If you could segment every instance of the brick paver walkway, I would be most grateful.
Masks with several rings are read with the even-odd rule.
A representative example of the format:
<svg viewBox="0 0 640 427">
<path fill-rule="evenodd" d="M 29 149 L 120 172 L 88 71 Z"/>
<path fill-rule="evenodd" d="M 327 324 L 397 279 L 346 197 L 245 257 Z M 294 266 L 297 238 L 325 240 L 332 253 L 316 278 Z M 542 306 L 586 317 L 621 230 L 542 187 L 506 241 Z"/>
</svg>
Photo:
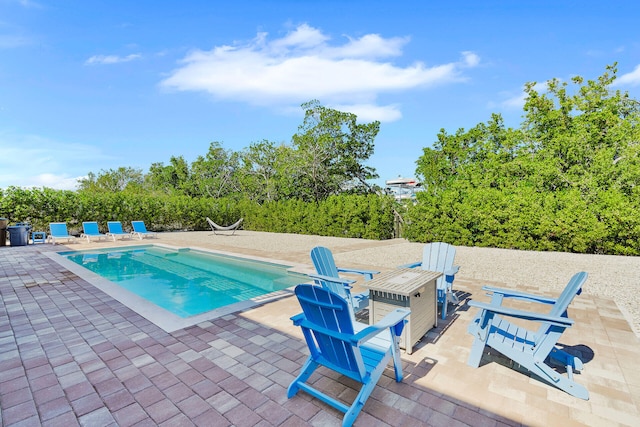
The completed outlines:
<svg viewBox="0 0 640 427">
<path fill-rule="evenodd" d="M 299 311 L 296 300 L 288 297 L 261 307 L 226 316 L 169 334 L 49 259 L 40 252 L 58 249 L 48 245 L 20 247 L 0 247 L 0 415 L 3 426 L 142 426 L 146 425 L 261 426 L 340 425 L 341 414 L 302 392 L 288 400 L 285 391 L 306 358 L 307 350 L 298 330 L 292 326 L 289 317 Z M 472 314 L 463 306 L 421 342 L 412 355 L 403 354 L 405 381 L 396 384 L 389 368 L 355 422 L 359 426 L 462 425 L 485 426 L 512 425 L 640 425 L 640 375 L 635 363 L 640 352 L 640 345 L 612 301 L 582 296 L 577 298 L 569 314 L 578 324 L 562 340 L 564 344 L 584 346 L 592 354 L 584 374 L 575 377 L 591 391 L 591 401 L 577 400 L 512 368 L 508 362 L 489 356 L 478 370 L 465 366 L 472 338 L 464 332 Z M 326 370 L 315 384 L 344 397 L 353 398 L 355 383 Z M 459 283 L 458 289 L 481 299 L 478 283 Z"/>
</svg>

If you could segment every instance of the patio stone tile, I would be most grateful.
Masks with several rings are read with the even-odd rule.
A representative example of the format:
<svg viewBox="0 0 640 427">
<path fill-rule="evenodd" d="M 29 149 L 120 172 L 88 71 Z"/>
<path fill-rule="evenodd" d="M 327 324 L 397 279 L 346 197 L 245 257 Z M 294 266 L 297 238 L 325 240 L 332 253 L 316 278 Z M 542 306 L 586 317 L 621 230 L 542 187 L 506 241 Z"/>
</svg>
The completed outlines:
<svg viewBox="0 0 640 427">
<path fill-rule="evenodd" d="M 148 387 L 152 386 L 152 382 L 144 376 L 140 375 L 141 376 L 136 376 L 129 379 L 124 382 L 124 386 L 132 393 L 135 393 Z"/>
<path fill-rule="evenodd" d="M 240 405 L 240 401 L 226 391 L 223 390 L 206 400 L 214 409 L 222 414 L 226 414 L 228 411 L 232 410 Z"/>
<path fill-rule="evenodd" d="M 211 407 L 205 400 L 200 397 L 196 395 L 192 395 L 176 404 L 178 407 L 187 416 L 192 419 L 209 410 Z"/>
<path fill-rule="evenodd" d="M 31 380 L 29 380 L 29 385 L 34 392 L 41 389 L 50 387 L 54 386 L 58 384 L 58 379 L 54 373 L 50 373 Z"/>
<path fill-rule="evenodd" d="M 42 404 L 61 397 L 66 396 L 61 386 L 57 384 L 56 385 L 35 391 L 33 393 L 33 397 L 37 405 L 41 405 Z"/>
<path fill-rule="evenodd" d="M 111 412 L 114 412 L 131 404 L 135 402 L 134 396 L 130 393 L 130 391 L 125 389 L 121 389 L 117 391 L 104 397 L 103 398 L 104 403 Z"/>
<path fill-rule="evenodd" d="M 79 419 L 80 425 L 84 427 L 100 427 L 113 426 L 117 425 L 116 421 L 106 407 L 103 407 L 78 418 Z"/>
<path fill-rule="evenodd" d="M 58 427 L 62 426 L 67 427 L 74 427 L 80 425 L 76 416 L 73 412 L 69 411 L 59 415 L 51 419 L 42 422 L 42 427 Z"/>
<path fill-rule="evenodd" d="M 160 424 L 181 413 L 176 405 L 169 399 L 164 399 L 155 403 L 154 403 L 147 407 L 147 413 L 156 423 Z"/>
<path fill-rule="evenodd" d="M 157 387 L 161 390 L 167 389 L 179 382 L 175 375 L 174 375 L 169 372 L 166 372 L 155 376 L 151 378 L 151 382 Z"/>
<path fill-rule="evenodd" d="M 91 393 L 79 398 L 72 400 L 71 404 L 74 411 L 77 415 L 79 417 L 90 413 L 105 406 L 103 401 L 100 396 L 95 393 Z"/>
<path fill-rule="evenodd" d="M 136 403 L 133 403 L 123 408 L 112 412 L 116 421 L 118 425 L 123 427 L 128 426 L 132 426 L 139 422 L 148 418 L 148 415 L 140 405 Z"/>
<path fill-rule="evenodd" d="M 245 406 L 241 403 L 235 410 L 225 413 L 225 417 L 234 425 L 238 427 L 251 427 L 257 425 L 262 419 L 253 411 L 249 408 Z"/>
<path fill-rule="evenodd" d="M 21 421 L 30 419 L 34 416 L 38 416 L 38 412 L 34 401 L 28 401 L 6 408 L 3 407 L 2 414 L 2 420 L 6 425 L 10 425 Z"/>
<path fill-rule="evenodd" d="M 72 412 L 73 410 L 70 403 L 67 399 L 63 397 L 57 398 L 38 405 L 38 411 L 43 421 L 49 420 L 67 412 Z"/>
<path fill-rule="evenodd" d="M 42 252 L 60 249 L 47 244 L 35 247 L 0 249 L 8 257 L 0 257 L 0 414 L 2 426 L 37 425 L 139 425 L 270 425 L 286 426 L 340 424 L 342 414 L 302 392 L 288 400 L 286 390 L 309 353 L 299 331 L 288 318 L 297 312 L 296 300 L 287 298 L 170 333 L 164 331 L 45 257 Z M 587 362 L 585 371 L 575 378 L 592 392 L 590 402 L 574 399 L 494 356 L 486 356 L 478 370 L 465 365 L 472 339 L 466 332 L 466 325 L 473 313 L 460 307 L 417 345 L 412 355 L 402 354 L 405 380 L 396 384 L 391 369 L 387 369 L 356 421 L 356 425 L 388 426 L 439 425 L 601 425 L 640 425 L 640 375 L 635 368 L 640 346 L 614 301 L 582 294 L 571 307 L 569 315 L 577 321 L 561 343 L 575 347 Z M 344 399 L 355 396 L 357 383 L 325 370 L 314 383 Z M 473 297 L 481 284 L 470 281 L 460 281 L 459 291 Z M 287 257 L 307 262 L 307 251 Z M 380 247 L 387 242 L 373 242 Z M 22 268 L 29 261 L 31 269 Z"/>
<path fill-rule="evenodd" d="M 222 415 L 214 409 L 209 406 L 206 411 L 196 417 L 191 421 L 197 426 L 204 426 L 208 425 L 213 426 L 224 426 L 229 424 L 229 420 Z"/>
<path fill-rule="evenodd" d="M 163 393 L 176 404 L 187 398 L 193 394 L 191 388 L 182 383 L 178 383 L 168 388 L 163 390 Z"/>
<path fill-rule="evenodd" d="M 124 384 L 118 379 L 114 377 L 94 384 L 96 390 L 103 398 L 117 392 L 125 389 Z"/>
<path fill-rule="evenodd" d="M 175 416 L 160 425 L 162 427 L 191 427 L 196 425 L 191 420 L 185 415 L 180 413 Z"/>
</svg>

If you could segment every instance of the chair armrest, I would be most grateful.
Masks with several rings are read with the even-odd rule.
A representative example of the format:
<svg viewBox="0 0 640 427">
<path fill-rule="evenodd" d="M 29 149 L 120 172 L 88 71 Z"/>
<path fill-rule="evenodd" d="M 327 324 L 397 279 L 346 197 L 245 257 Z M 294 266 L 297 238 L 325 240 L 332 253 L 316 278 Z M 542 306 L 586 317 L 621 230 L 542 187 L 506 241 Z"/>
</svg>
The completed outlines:
<svg viewBox="0 0 640 427">
<path fill-rule="evenodd" d="M 315 274 L 308 274 L 308 275 L 311 279 L 330 282 L 338 284 L 341 284 L 349 289 L 353 286 L 351 285 L 357 281 L 354 280 L 336 277 L 327 276 Z"/>
<path fill-rule="evenodd" d="M 420 260 L 419 262 L 415 262 L 398 266 L 397 268 L 414 268 L 419 267 L 423 264 L 422 263 Z"/>
<path fill-rule="evenodd" d="M 352 343 L 357 344 L 367 341 L 381 332 L 391 328 L 393 331 L 395 326 L 401 323 L 404 325 L 405 319 L 407 317 L 411 314 L 410 310 L 398 308 L 388 314 L 373 325 L 369 326 L 353 336 L 351 339 Z M 399 334 L 396 330 L 393 334 L 400 335 L 401 329 Z"/>
<path fill-rule="evenodd" d="M 444 274 L 446 276 L 453 276 L 458 273 L 460 266 L 452 266 L 450 269 L 445 271 Z"/>
<path fill-rule="evenodd" d="M 545 297 L 537 295 L 522 292 L 510 289 L 497 288 L 488 286 L 483 286 L 483 290 L 497 294 L 499 294 L 506 298 L 511 298 L 542 303 L 547 304 L 554 304 L 557 300 L 553 298 Z"/>
<path fill-rule="evenodd" d="M 514 309 L 502 306 L 498 306 L 475 301 L 469 301 L 468 304 L 470 307 L 474 307 L 493 313 L 516 318 L 533 321 L 549 323 L 555 325 L 565 327 L 569 327 L 573 325 L 574 321 L 571 319 L 564 317 L 545 314 Z"/>
<path fill-rule="evenodd" d="M 365 280 L 369 280 L 372 279 L 374 274 L 379 274 L 380 272 L 379 271 L 361 270 L 357 269 L 341 268 L 337 268 L 338 272 L 357 274 L 359 274 L 365 276 Z"/>
<path fill-rule="evenodd" d="M 290 320 L 292 320 L 295 326 L 300 326 L 300 325 L 306 318 L 304 314 L 305 313 L 300 313 L 296 315 L 291 317 Z"/>
</svg>

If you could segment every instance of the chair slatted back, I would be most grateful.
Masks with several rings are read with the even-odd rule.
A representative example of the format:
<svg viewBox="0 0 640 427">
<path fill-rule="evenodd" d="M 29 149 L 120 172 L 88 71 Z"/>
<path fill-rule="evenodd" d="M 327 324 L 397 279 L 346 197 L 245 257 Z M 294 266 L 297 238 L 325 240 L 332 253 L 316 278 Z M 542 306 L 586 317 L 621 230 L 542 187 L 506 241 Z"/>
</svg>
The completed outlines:
<svg viewBox="0 0 640 427">
<path fill-rule="evenodd" d="M 311 258 L 317 273 L 325 276 L 338 278 L 339 276 L 338 270 L 333 257 L 332 253 L 327 247 L 318 246 L 311 249 Z M 331 290 L 344 298 L 349 298 L 349 296 L 342 285 L 331 282 L 327 282 L 316 280 L 319 284 Z"/>
<path fill-rule="evenodd" d="M 567 317 L 567 313 L 568 307 L 576 296 L 582 292 L 582 285 L 586 282 L 588 275 L 586 272 L 579 272 L 574 275 L 566 286 L 561 294 L 551 308 L 549 315 Z M 540 344 L 542 340 L 546 340 L 553 336 L 557 336 L 559 338 L 562 332 L 561 330 L 556 331 L 558 328 L 550 324 L 543 322 L 536 333 L 535 338 L 536 340 L 536 344 Z"/>
<path fill-rule="evenodd" d="M 121 222 L 119 221 L 110 221 L 108 222 L 107 223 L 109 232 L 111 233 L 118 234 L 124 234 L 124 233 Z"/>
<path fill-rule="evenodd" d="M 99 234 L 99 230 L 98 223 L 96 222 L 83 222 L 83 230 L 85 234 L 90 235 L 95 235 Z"/>
<path fill-rule="evenodd" d="M 425 245 L 423 251 L 422 269 L 444 273 L 446 271 L 452 268 L 454 262 L 456 250 L 454 246 L 443 242 L 433 242 Z M 443 289 L 445 277 L 444 274 L 436 280 L 436 285 L 438 289 Z"/>
<path fill-rule="evenodd" d="M 132 221 L 132 225 L 134 232 L 141 233 L 146 233 L 149 231 L 147 231 L 145 223 L 142 221 Z"/>
<path fill-rule="evenodd" d="M 345 299 L 327 289 L 307 284 L 301 284 L 294 289 L 308 323 L 302 327 L 311 353 L 320 363 L 359 381 L 363 381 L 366 372 L 362 356 L 358 348 L 348 340 L 354 335 L 354 327 L 348 303 Z"/>
<path fill-rule="evenodd" d="M 49 224 L 50 230 L 50 234 L 55 237 L 58 236 L 69 236 L 66 223 L 51 223 Z"/>
</svg>

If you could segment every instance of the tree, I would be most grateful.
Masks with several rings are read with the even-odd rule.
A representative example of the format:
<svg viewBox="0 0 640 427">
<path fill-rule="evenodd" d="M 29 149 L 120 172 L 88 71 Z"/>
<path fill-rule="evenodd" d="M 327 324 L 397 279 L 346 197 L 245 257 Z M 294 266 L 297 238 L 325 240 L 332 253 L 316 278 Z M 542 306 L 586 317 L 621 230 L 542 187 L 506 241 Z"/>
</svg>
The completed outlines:
<svg viewBox="0 0 640 427">
<path fill-rule="evenodd" d="M 316 99 L 301 105 L 305 112 L 305 119 L 292 139 L 294 147 L 297 151 L 297 169 L 294 174 L 301 191 L 300 196 L 305 199 L 319 201 L 332 194 L 338 194 L 347 183 L 356 181 L 366 188 L 366 180 L 378 177 L 374 169 L 364 164 L 374 152 L 374 140 L 379 130 L 380 123 L 376 121 L 366 124 L 358 124 L 356 114 L 342 112 L 322 106 Z"/>
<path fill-rule="evenodd" d="M 492 115 L 491 119 L 468 130 L 460 129 L 452 136 L 441 130 L 433 147 L 425 148 L 417 163 L 417 173 L 426 185 L 426 191 L 418 194 L 418 205 L 409 210 L 407 238 L 424 241 L 445 239 L 454 244 L 507 247 L 512 248 L 585 252 L 640 254 L 640 216 L 629 214 L 640 210 L 640 108 L 640 104 L 625 93 L 611 89 L 617 70 L 613 64 L 598 79 L 585 81 L 582 77 L 574 77 L 571 81 L 577 88 L 555 78 L 546 83 L 544 92 L 539 92 L 535 83 L 527 83 L 524 121 L 519 129 L 505 128 L 499 115 Z"/>
<path fill-rule="evenodd" d="M 215 141 L 210 143 L 209 150 L 205 156 L 198 156 L 191 166 L 191 177 L 194 188 L 194 193 L 199 196 L 218 198 L 239 192 L 240 188 L 236 178 L 236 171 L 239 165 L 239 155 L 235 152 L 225 150 L 220 142 Z"/>
<path fill-rule="evenodd" d="M 158 191 L 165 193 L 175 193 L 187 195 L 194 195 L 193 186 L 190 167 L 186 160 L 181 156 L 175 157 L 174 155 L 170 159 L 170 164 L 165 166 L 163 163 L 153 163 L 150 167 L 149 172 L 146 177 L 146 179 L 152 189 Z"/>
<path fill-rule="evenodd" d="M 252 144 L 240 154 L 240 166 L 238 170 L 238 178 L 244 195 L 250 199 L 260 203 L 279 200 L 293 194 L 295 186 L 291 179 L 291 171 L 294 164 L 295 154 L 292 148 L 284 144 L 277 144 L 267 140 Z"/>
<path fill-rule="evenodd" d="M 86 178 L 78 179 L 78 187 L 79 191 L 104 191 L 108 192 L 135 191 L 140 191 L 143 187 L 144 179 L 142 170 L 129 167 L 120 167 L 117 169 L 102 170 L 96 175 L 90 171 Z"/>
</svg>

